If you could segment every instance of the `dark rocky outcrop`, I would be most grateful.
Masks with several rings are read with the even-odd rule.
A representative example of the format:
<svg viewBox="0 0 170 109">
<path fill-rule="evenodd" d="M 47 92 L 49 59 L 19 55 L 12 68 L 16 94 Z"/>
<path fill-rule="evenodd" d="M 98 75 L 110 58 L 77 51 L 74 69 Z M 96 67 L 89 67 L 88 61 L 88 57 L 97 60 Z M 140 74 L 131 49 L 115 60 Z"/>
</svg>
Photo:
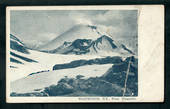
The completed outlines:
<svg viewBox="0 0 170 109">
<path fill-rule="evenodd" d="M 132 57 L 125 58 L 127 59 L 122 63 L 113 65 L 105 74 L 102 78 L 105 80 L 107 80 L 109 82 L 114 83 L 122 87 L 124 87 L 125 83 L 125 80 L 127 72 L 129 61 L 130 61 L 129 73 L 128 75 L 127 84 L 127 88 L 131 90 L 131 92 L 135 95 L 133 96 L 137 95 L 138 89 L 138 63 L 137 59 L 132 56 Z"/>
<path fill-rule="evenodd" d="M 24 47 L 26 46 L 21 42 L 23 41 L 19 41 L 21 40 L 14 36 L 15 35 L 10 34 L 10 48 L 17 51 L 25 54 L 29 54 L 29 52 L 27 48 L 28 47 Z"/>
<path fill-rule="evenodd" d="M 61 64 L 55 64 L 57 65 L 53 66 L 53 70 L 64 69 L 69 68 L 73 68 L 86 65 L 99 64 L 110 64 L 119 63 L 123 62 L 121 57 L 117 56 L 113 57 L 109 57 L 109 56 L 105 58 L 99 58 L 87 60 L 79 60 L 73 61 L 69 63 Z"/>
</svg>

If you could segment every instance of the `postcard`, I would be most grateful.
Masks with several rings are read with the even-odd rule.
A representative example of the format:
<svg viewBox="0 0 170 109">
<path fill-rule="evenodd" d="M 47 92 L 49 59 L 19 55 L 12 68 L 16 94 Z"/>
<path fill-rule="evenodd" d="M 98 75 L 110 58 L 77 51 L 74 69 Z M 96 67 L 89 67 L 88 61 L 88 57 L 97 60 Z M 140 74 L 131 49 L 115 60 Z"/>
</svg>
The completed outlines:
<svg viewBox="0 0 170 109">
<path fill-rule="evenodd" d="M 66 102 L 75 103 L 80 102 L 85 103 L 89 102 L 92 103 L 96 102 L 99 103 L 106 102 L 110 103 L 121 102 L 164 102 L 164 5 L 102 5 L 98 6 L 94 6 L 10 6 L 6 8 L 6 97 L 8 103 L 68 103 Z"/>
</svg>

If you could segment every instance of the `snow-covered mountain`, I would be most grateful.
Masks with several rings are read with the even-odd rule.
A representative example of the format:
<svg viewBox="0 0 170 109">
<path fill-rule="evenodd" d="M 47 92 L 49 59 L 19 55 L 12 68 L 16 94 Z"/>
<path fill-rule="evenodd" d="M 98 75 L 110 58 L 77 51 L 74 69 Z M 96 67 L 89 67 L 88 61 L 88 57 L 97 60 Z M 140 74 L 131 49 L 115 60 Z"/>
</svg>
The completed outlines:
<svg viewBox="0 0 170 109">
<path fill-rule="evenodd" d="M 96 55 L 97 53 L 97 55 L 106 53 L 109 54 L 107 53 L 114 54 L 120 54 L 118 55 L 122 54 L 131 55 L 129 54 L 133 55 L 134 53 L 125 46 L 125 45 L 117 43 L 117 42 L 113 40 L 109 37 L 105 35 L 102 35 L 102 36 L 93 41 L 94 40 L 88 39 L 77 39 L 72 42 L 65 42 L 59 47 L 53 50 L 47 52 L 54 53 L 71 54 L 79 54 L 77 55 L 84 54 L 91 54 Z"/>
<path fill-rule="evenodd" d="M 131 54 L 131 55 L 135 54 L 124 45 L 119 43 L 115 40 L 113 40 L 111 36 L 109 36 L 106 32 L 102 32 L 97 26 L 85 25 L 76 25 L 69 30 L 57 37 L 55 39 L 48 43 L 38 48 L 41 52 L 42 51 L 50 53 L 54 53 L 69 54 L 79 54 L 77 55 L 84 54 L 106 54 L 110 53 L 117 54 Z"/>
</svg>

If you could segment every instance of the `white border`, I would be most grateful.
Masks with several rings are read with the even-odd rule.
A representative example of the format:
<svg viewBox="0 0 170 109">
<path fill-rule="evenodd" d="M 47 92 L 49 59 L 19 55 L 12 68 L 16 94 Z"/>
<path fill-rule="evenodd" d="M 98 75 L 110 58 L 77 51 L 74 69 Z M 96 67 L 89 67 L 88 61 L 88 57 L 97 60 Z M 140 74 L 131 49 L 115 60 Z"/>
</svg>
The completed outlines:
<svg viewBox="0 0 170 109">
<path fill-rule="evenodd" d="M 143 102 L 163 102 L 164 100 L 164 6 L 162 5 L 122 5 L 124 6 L 118 5 L 114 5 L 116 6 L 110 5 L 106 6 L 102 5 L 103 6 L 25 6 L 7 7 L 6 12 L 6 35 L 7 33 L 6 40 L 6 72 L 6 99 L 8 103 L 52 103 L 56 102 L 60 103 L 73 102 L 71 103 L 82 102 L 84 103 L 89 102 Z M 8 73 L 9 71 L 9 65 L 10 59 L 9 61 L 10 53 L 10 11 L 13 10 L 139 10 L 138 19 L 138 73 L 138 97 L 10 97 L 10 86 Z M 86 98 L 90 98 L 94 100 L 85 100 Z M 103 98 L 107 98 L 110 100 L 103 100 Z M 80 100 L 80 99 L 84 99 L 84 100 Z"/>
</svg>

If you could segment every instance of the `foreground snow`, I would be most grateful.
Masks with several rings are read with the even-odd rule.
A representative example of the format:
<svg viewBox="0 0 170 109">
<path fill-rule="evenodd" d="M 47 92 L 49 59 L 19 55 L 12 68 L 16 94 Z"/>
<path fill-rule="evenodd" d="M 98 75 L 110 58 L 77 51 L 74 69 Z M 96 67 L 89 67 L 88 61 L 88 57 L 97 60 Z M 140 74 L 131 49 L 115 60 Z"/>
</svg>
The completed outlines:
<svg viewBox="0 0 170 109">
<path fill-rule="evenodd" d="M 103 75 L 113 64 L 107 64 L 103 65 L 90 65 L 74 68 L 69 69 L 57 70 L 46 72 L 35 74 L 31 75 L 15 81 L 13 82 L 11 82 L 11 92 L 22 93 L 34 92 L 34 90 L 39 89 L 44 89 L 44 88 L 49 86 L 53 84 L 57 84 L 58 81 L 66 76 L 70 78 L 70 77 L 74 78 L 78 75 L 82 75 L 85 77 L 83 78 L 95 77 L 99 77 Z"/>
<path fill-rule="evenodd" d="M 10 66 L 14 66 L 18 68 L 10 68 L 10 73 L 9 75 L 10 81 L 13 81 L 26 76 L 34 72 L 36 72 L 46 70 L 52 70 L 52 69 L 55 64 L 59 64 L 68 63 L 74 60 L 86 59 L 90 59 L 99 58 L 102 56 L 99 56 L 95 55 L 97 56 L 81 55 L 78 56 L 74 55 L 69 55 L 53 54 L 45 53 L 32 50 L 29 50 L 30 54 L 25 54 L 18 52 L 14 50 L 10 50 L 13 52 L 19 55 L 32 59 L 36 61 L 38 61 L 38 63 L 35 63 L 27 62 L 19 58 L 11 56 L 12 57 L 20 61 L 25 64 L 21 64 L 10 62 Z"/>
</svg>

